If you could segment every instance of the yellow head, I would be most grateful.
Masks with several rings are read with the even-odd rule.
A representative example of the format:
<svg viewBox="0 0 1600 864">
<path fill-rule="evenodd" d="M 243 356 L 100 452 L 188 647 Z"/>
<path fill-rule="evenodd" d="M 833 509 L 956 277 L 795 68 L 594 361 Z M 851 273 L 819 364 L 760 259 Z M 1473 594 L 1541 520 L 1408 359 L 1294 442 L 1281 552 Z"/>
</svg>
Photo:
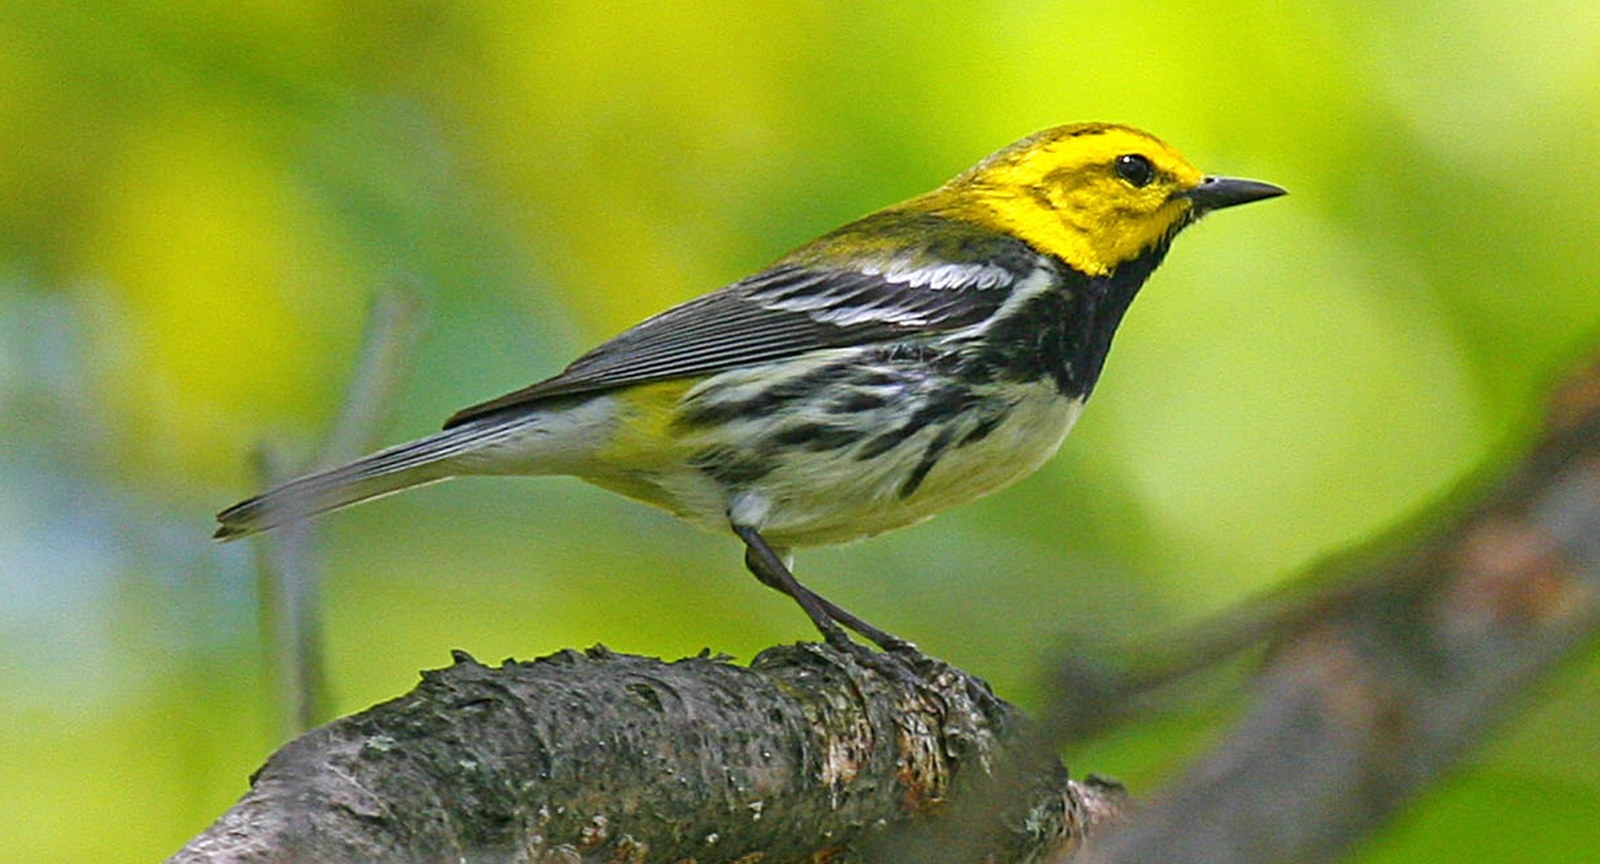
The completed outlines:
<svg viewBox="0 0 1600 864">
<path fill-rule="evenodd" d="M 1181 228 L 1210 210 L 1284 193 L 1282 189 L 1261 182 L 1208 177 L 1172 148 L 1150 134 L 1126 126 L 1092 123 L 1063 126 L 1040 132 L 1000 150 L 941 187 L 902 206 L 978 222 L 1023 239 L 1036 248 L 1054 254 L 1083 273 L 1098 277 L 1166 242 Z"/>
</svg>

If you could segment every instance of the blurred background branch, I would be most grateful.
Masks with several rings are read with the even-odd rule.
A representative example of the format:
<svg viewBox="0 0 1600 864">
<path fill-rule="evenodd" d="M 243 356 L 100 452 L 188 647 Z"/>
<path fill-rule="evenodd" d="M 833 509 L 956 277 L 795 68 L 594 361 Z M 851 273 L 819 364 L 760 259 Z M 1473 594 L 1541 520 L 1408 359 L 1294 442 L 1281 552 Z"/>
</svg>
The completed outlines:
<svg viewBox="0 0 1600 864">
<path fill-rule="evenodd" d="M 1166 789 L 1087 860 L 1120 863 L 1182 861 L 1203 864 L 1330 861 L 1373 835 L 1426 788 L 1457 770 L 1464 756 L 1517 712 L 1540 677 L 1594 643 L 1600 624 L 1600 363 L 1600 357 L 1563 385 L 1551 407 L 1548 429 L 1531 453 L 1502 481 L 1484 490 L 1468 514 L 1434 521 L 1439 530 L 1417 534 L 1344 584 L 1327 588 L 1309 608 L 1284 619 L 1265 669 L 1252 685 L 1252 705 L 1230 734 Z"/>
<path fill-rule="evenodd" d="M 270 646 L 282 735 L 290 738 L 332 718 L 325 665 L 320 576 L 310 549 L 313 522 L 297 518 L 257 541 L 256 549 L 263 642 Z M 374 295 L 363 332 L 358 363 L 341 404 L 341 410 L 318 455 L 309 463 L 288 467 L 264 444 L 258 454 L 260 489 L 265 489 L 303 473 L 347 461 L 375 448 L 409 368 L 411 358 L 425 327 L 421 297 L 414 289 L 396 288 Z"/>
</svg>

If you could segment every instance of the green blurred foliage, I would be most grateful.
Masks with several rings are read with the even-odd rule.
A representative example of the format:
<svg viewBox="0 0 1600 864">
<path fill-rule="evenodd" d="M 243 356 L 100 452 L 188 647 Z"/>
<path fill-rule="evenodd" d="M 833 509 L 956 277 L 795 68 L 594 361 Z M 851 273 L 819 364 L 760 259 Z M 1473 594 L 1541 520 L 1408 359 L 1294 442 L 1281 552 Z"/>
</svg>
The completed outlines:
<svg viewBox="0 0 1600 864">
<path fill-rule="evenodd" d="M 1231 604 L 1439 499 L 1462 476 L 1515 455 L 1552 377 L 1600 331 L 1600 219 L 1600 6 L 1575 0 L 1492 3 L 1077 2 L 678 4 L 263 0 L 9 0 L 0 6 L 0 553 L 0 739 L 0 861 L 148 861 L 171 852 L 244 790 L 248 774 L 277 743 L 248 545 L 211 546 L 208 514 L 254 489 L 251 454 L 260 443 L 309 455 L 337 407 L 369 296 L 397 283 L 422 286 L 433 322 L 387 441 L 422 434 L 451 410 L 551 374 L 576 352 L 647 314 L 736 278 L 839 222 L 929 187 L 1020 135 L 1065 121 L 1111 118 L 1153 129 L 1209 170 L 1264 178 L 1291 188 L 1290 198 L 1218 216 L 1186 235 L 1127 320 L 1095 403 L 1059 458 L 1029 482 L 923 527 L 847 548 L 803 554 L 800 572 L 832 599 L 993 681 L 1006 697 L 1034 705 L 1047 647 L 1148 631 Z M 456 646 L 495 661 L 595 643 L 672 657 L 709 647 L 741 656 L 810 634 L 800 613 L 741 573 L 736 545 L 566 479 L 451 483 L 326 519 L 320 534 L 332 685 L 342 712 L 396 695 Z M 1537 711 L 1363 854 L 1374 862 L 1463 859 L 1599 860 L 1596 656 L 1531 700 Z M 1162 716 L 1071 753 L 1074 765 L 1151 787 L 1209 739 L 1229 714 L 1231 684 L 1192 711 Z"/>
</svg>

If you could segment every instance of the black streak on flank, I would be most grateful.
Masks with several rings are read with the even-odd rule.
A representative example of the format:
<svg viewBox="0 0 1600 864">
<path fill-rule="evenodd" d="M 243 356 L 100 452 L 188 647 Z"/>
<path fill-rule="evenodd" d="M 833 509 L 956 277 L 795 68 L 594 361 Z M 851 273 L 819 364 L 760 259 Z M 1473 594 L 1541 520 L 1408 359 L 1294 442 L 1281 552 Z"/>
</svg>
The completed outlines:
<svg viewBox="0 0 1600 864">
<path fill-rule="evenodd" d="M 818 452 L 842 448 L 862 439 L 860 433 L 847 427 L 831 426 L 818 423 L 801 423 L 783 430 L 772 436 L 771 441 L 776 445 L 773 449 L 777 450 L 798 445 L 809 451 Z"/>
<path fill-rule="evenodd" d="M 949 386 L 936 391 L 929 396 L 926 402 L 901 425 L 871 439 L 856 454 L 856 460 L 867 460 L 881 455 L 901 444 L 930 424 L 951 421 L 971 404 L 973 394 L 964 386 Z M 940 449 L 947 445 L 947 440 Z"/>
<path fill-rule="evenodd" d="M 957 448 L 981 441 L 997 428 L 1006 418 L 1009 414 L 1009 410 L 983 418 L 956 443 Z"/>
<path fill-rule="evenodd" d="M 899 497 L 903 499 L 908 498 L 913 494 L 925 479 L 949 445 L 953 437 L 954 425 L 946 425 L 928 446 L 922 458 L 898 490 Z"/>
<path fill-rule="evenodd" d="M 828 414 L 847 415 L 884 408 L 889 402 L 888 396 L 867 391 L 855 390 L 843 394 L 831 402 L 827 407 Z"/>
<path fill-rule="evenodd" d="M 691 457 L 689 463 L 726 488 L 742 488 L 758 482 L 776 469 L 777 463 L 770 458 L 755 455 L 728 447 L 718 446 L 705 449 Z"/>
</svg>

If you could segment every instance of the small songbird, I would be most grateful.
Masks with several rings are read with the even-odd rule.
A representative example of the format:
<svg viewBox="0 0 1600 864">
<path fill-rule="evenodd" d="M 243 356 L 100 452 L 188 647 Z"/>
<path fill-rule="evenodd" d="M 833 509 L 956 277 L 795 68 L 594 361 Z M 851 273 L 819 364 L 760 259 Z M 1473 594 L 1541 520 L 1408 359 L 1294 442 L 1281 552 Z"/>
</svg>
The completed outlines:
<svg viewBox="0 0 1600 864">
<path fill-rule="evenodd" d="M 842 543 L 915 523 L 1029 476 L 1055 453 L 1093 390 L 1121 318 L 1180 230 L 1213 210 L 1285 194 L 1277 185 L 1206 175 L 1154 136 L 1125 126 L 1095 123 L 1050 128 L 1000 150 L 935 190 L 863 217 L 796 249 L 760 272 L 653 316 L 581 356 L 554 377 L 455 413 L 442 431 L 285 484 L 220 512 L 216 538 L 227 540 L 417 485 L 465 475 L 572 475 L 743 540 L 747 567 L 764 583 L 796 599 L 831 645 L 854 648 L 841 624 L 887 650 L 909 646 L 804 588 L 790 571 L 793 547 Z"/>
</svg>

